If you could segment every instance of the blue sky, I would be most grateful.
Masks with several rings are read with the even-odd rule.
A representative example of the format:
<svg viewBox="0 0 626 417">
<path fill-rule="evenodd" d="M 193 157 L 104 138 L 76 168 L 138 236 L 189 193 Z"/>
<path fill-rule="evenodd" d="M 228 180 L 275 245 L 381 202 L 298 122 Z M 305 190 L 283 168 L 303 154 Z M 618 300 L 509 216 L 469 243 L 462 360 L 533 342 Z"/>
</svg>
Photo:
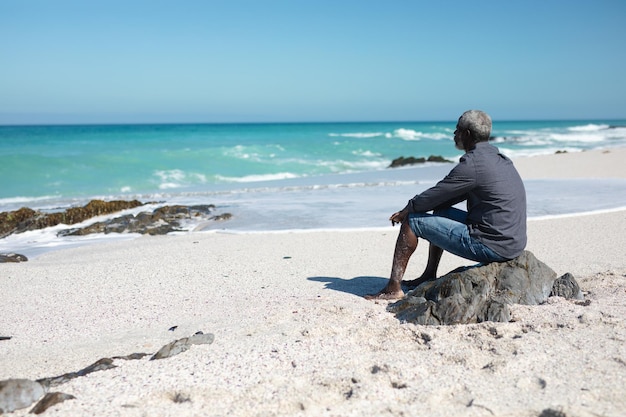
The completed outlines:
<svg viewBox="0 0 626 417">
<path fill-rule="evenodd" d="M 238 0 L 172 1 L 148 0 L 68 1 L 0 0 L 0 124 L 74 123 L 366 121 L 455 120 L 461 112 L 472 107 L 487 110 L 494 119 L 626 119 L 626 2 L 620 0 L 460 1 Z"/>
</svg>

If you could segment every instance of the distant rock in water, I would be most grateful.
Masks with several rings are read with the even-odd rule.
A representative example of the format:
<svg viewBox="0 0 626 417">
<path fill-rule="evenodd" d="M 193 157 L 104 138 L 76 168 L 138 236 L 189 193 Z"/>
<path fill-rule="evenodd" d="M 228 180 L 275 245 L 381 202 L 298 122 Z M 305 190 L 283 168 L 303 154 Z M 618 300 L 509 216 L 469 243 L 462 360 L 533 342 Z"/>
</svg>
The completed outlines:
<svg viewBox="0 0 626 417">
<path fill-rule="evenodd" d="M 164 206 L 149 212 L 143 212 L 136 215 L 128 214 L 80 228 L 74 228 L 61 231 L 57 236 L 84 235 L 95 233 L 135 233 L 157 235 L 166 234 L 173 231 L 180 231 L 184 222 L 221 221 L 230 219 L 232 215 L 228 213 L 221 214 L 216 216 L 211 214 L 215 209 L 215 205 L 204 205 L 186 206 L 180 205 Z M 54 213 L 46 213 L 28 208 L 21 208 L 15 211 L 0 213 L 0 239 L 12 234 L 55 226 L 59 224 L 71 225 L 79 223 L 94 217 L 113 213 L 142 206 L 146 204 L 136 200 L 128 201 L 119 200 L 107 202 L 100 200 L 93 200 L 83 207 L 70 208 L 62 212 Z M 0 259 L 0 262 L 15 262 L 23 260 L 15 257 Z"/>
<path fill-rule="evenodd" d="M 432 155 L 427 158 L 421 157 L 415 158 L 417 157 L 404 157 L 402 156 L 398 158 L 394 159 L 388 167 L 389 168 L 394 168 L 402 166 L 418 164 L 429 162 L 443 162 L 448 163 L 453 162 L 446 159 L 441 156 Z"/>
<path fill-rule="evenodd" d="M 567 274 L 557 280 L 555 272 L 545 264 L 537 259 L 531 252 L 525 251 L 522 255 L 508 262 L 487 264 L 457 269 L 435 280 L 424 283 L 408 293 L 403 299 L 390 305 L 389 309 L 401 320 L 423 325 L 444 325 L 473 323 L 486 321 L 505 322 L 510 321 L 509 305 L 514 304 L 534 305 L 544 303 L 550 295 L 579 299 L 583 298 L 580 288 L 571 274 Z"/>
</svg>

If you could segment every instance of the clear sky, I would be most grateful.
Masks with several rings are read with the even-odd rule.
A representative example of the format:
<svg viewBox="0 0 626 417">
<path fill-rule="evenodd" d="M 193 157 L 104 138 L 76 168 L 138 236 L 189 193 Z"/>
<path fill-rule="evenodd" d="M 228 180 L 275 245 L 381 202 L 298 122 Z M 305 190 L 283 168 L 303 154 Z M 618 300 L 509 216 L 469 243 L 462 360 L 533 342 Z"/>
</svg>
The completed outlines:
<svg viewBox="0 0 626 417">
<path fill-rule="evenodd" d="M 92 1 L 45 0 L 0 0 L 0 124 L 76 123 L 366 121 L 455 120 L 466 108 L 486 109 L 495 119 L 625 119 L 626 113 L 626 0 L 475 0 L 469 1 L 369 0 L 121 0 Z"/>
</svg>

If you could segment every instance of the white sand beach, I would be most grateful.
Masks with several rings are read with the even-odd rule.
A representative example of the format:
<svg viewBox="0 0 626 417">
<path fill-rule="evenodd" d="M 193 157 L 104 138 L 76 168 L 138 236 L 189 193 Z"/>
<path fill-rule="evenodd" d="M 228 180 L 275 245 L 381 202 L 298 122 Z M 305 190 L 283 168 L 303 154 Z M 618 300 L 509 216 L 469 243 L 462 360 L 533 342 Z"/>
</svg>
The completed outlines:
<svg viewBox="0 0 626 417">
<path fill-rule="evenodd" d="M 398 227 L 365 231 L 329 231 L 243 234 L 207 233 L 142 238 L 50 252 L 24 263 L 0 264 L 1 335 L 12 339 L 0 341 L 0 380 L 11 378 L 41 379 L 79 370 L 105 357 L 122 356 L 137 352 L 153 353 L 166 343 L 201 331 L 215 334 L 214 344 L 194 346 L 177 356 L 161 360 L 114 360 L 117 368 L 92 373 L 53 388 L 77 397 L 47 409 L 45 416 L 415 416 L 538 416 L 547 409 L 568 416 L 625 416 L 626 405 L 626 211 L 529 221 L 529 251 L 561 275 L 570 271 L 578 281 L 588 303 L 554 297 L 540 306 L 513 306 L 513 322 L 444 326 L 424 326 L 402 323 L 386 310 L 387 302 L 372 303 L 361 296 L 381 288 L 388 277 Z M 526 158 L 514 161 L 524 178 L 626 178 L 626 148 Z M 422 242 L 410 263 L 407 279 L 418 275 L 425 265 L 427 245 Z M 445 253 L 439 273 L 472 263 Z M 27 415 L 30 407 L 13 412 L 17 416 Z"/>
</svg>

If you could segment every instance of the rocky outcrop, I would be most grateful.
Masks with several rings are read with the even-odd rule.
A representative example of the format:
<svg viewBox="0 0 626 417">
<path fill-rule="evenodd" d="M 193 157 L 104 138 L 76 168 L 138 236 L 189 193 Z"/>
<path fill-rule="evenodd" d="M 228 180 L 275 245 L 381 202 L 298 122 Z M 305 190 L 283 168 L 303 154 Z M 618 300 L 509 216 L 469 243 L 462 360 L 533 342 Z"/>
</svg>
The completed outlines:
<svg viewBox="0 0 626 417">
<path fill-rule="evenodd" d="M 72 225 L 100 215 L 108 214 L 140 206 L 144 204 L 136 200 L 128 201 L 119 200 L 107 202 L 100 200 L 92 200 L 86 206 L 70 208 L 62 212 L 48 213 L 33 210 L 25 207 L 14 211 L 0 213 L 0 239 L 14 233 L 19 233 L 31 230 L 35 230 L 53 226 L 60 224 Z"/>
<path fill-rule="evenodd" d="M 418 164 L 429 162 L 442 162 L 451 163 L 452 161 L 446 159 L 441 156 L 432 155 L 427 158 L 421 157 L 404 157 L 402 156 L 398 158 L 394 159 L 388 167 L 389 168 L 395 168 L 403 166 Z"/>
<path fill-rule="evenodd" d="M 151 212 L 142 212 L 136 215 L 130 214 L 106 220 L 107 221 L 97 222 L 82 228 L 73 228 L 64 230 L 59 232 L 57 236 L 79 236 L 97 233 L 134 233 L 154 235 L 161 235 L 176 231 L 182 231 L 185 222 L 218 221 L 231 219 L 231 215 L 227 213 L 219 215 L 212 214 L 215 209 L 215 205 L 200 205 L 190 206 L 176 205 L 174 206 L 164 206 L 156 209 Z"/>
<path fill-rule="evenodd" d="M 59 232 L 57 236 L 76 236 L 97 233 L 135 233 L 157 235 L 183 230 L 184 223 L 207 221 L 221 221 L 230 219 L 232 215 L 228 213 L 213 216 L 214 204 L 188 206 L 180 205 L 164 206 L 151 211 L 142 212 L 136 215 L 128 214 L 103 221 L 97 222 L 83 228 L 70 228 Z M 113 213 L 128 209 L 139 207 L 145 204 L 136 200 L 128 201 L 110 201 L 92 200 L 86 206 L 67 209 L 63 212 L 53 213 L 46 213 L 28 208 L 22 208 L 16 211 L 0 213 L 0 238 L 4 238 L 10 234 L 45 228 L 60 224 L 73 225 L 94 217 Z M 25 260 L 18 257 L 0 257 L 0 262 L 19 262 Z"/>
<path fill-rule="evenodd" d="M 550 295 L 556 295 L 579 299 L 583 298 L 580 289 L 573 276 L 567 274 L 556 280 L 557 274 L 544 263 L 540 261 L 529 251 L 525 251 L 522 255 L 508 262 L 487 264 L 457 269 L 435 280 L 424 283 L 410 292 L 401 300 L 389 306 L 390 311 L 394 312 L 400 320 L 425 325 L 441 325 L 471 323 L 487 321 L 506 322 L 510 321 L 509 305 L 516 303 L 533 305 L 545 302 Z"/>
<path fill-rule="evenodd" d="M 6 253 L 4 254 L 0 254 L 0 263 L 16 263 L 29 261 L 27 257 L 23 255 L 14 253 Z"/>
</svg>

